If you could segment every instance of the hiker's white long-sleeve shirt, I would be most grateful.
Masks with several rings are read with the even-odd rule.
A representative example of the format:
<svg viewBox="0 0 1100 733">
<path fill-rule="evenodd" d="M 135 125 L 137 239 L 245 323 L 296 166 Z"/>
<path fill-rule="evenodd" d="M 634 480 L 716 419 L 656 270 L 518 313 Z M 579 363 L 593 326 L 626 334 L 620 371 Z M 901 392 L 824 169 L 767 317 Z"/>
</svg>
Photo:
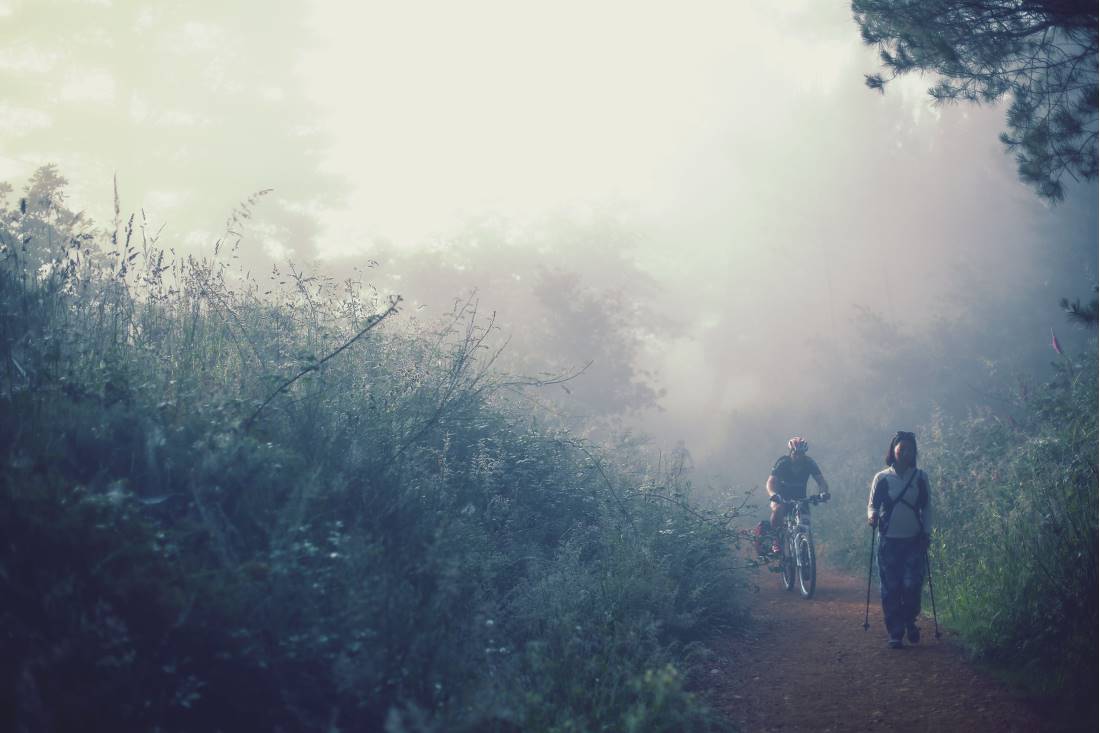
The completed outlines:
<svg viewBox="0 0 1100 733">
<path fill-rule="evenodd" d="M 930 487 L 926 473 L 916 468 L 910 469 L 899 475 L 893 465 L 877 473 L 871 481 L 867 510 L 868 519 L 878 513 L 881 521 L 885 509 L 881 506 L 877 512 L 874 505 L 875 488 L 881 481 L 885 481 L 890 499 L 894 507 L 885 536 L 891 538 L 910 538 L 920 533 L 930 533 L 933 526 L 933 517 Z M 904 503 L 897 501 L 908 481 L 909 486 L 903 497 L 906 502 L 916 507 L 920 507 L 921 487 L 922 482 L 926 496 L 923 507 L 915 511 Z M 919 472 L 914 476 L 913 471 Z"/>
</svg>

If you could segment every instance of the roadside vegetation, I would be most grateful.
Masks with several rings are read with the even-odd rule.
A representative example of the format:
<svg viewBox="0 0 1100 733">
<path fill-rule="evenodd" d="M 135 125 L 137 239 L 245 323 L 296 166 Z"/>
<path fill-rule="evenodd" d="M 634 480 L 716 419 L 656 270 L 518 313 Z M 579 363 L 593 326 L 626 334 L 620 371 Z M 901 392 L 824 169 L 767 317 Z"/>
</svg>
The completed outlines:
<svg viewBox="0 0 1100 733">
<path fill-rule="evenodd" d="M 1017 392 L 1012 418 L 979 413 L 962 422 L 933 420 L 923 457 L 938 487 L 938 529 L 934 537 L 934 569 L 942 580 L 936 588 L 941 611 L 973 652 L 1010 672 L 1013 679 L 1044 695 L 1065 695 L 1070 700 L 1096 691 L 1098 569 L 1097 364 L 1095 350 L 1079 357 L 1059 356 L 1047 383 Z"/>
<path fill-rule="evenodd" d="M 740 623 L 737 594 L 744 583 L 724 516 L 693 508 L 689 483 L 679 470 L 656 470 L 630 440 L 599 447 L 574 437 L 534 406 L 528 395 L 557 377 L 533 379 L 504 374 L 493 364 L 505 341 L 471 300 L 440 321 L 421 322 L 365 281 L 335 282 L 287 267 L 255 278 L 237 266 L 235 229 L 258 199 L 243 202 L 211 257 L 184 257 L 162 246 L 140 217 L 121 218 L 105 233 L 65 207 L 63 177 L 45 167 L 16 200 L 7 187 L 0 217 L 0 542 L 0 728 L 72 729 L 151 730 L 625 731 L 721 729 L 721 723 L 690 690 L 707 655 L 706 636 Z"/>
</svg>

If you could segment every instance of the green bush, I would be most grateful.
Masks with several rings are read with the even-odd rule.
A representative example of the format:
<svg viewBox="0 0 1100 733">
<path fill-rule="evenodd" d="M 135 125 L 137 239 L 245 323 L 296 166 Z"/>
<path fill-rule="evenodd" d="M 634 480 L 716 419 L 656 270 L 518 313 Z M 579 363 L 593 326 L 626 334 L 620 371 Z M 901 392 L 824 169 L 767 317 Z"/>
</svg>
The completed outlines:
<svg viewBox="0 0 1100 733">
<path fill-rule="evenodd" d="M 1049 691 L 1095 689 L 1097 594 L 1097 364 L 1094 352 L 1075 362 L 1065 359 L 1057 364 L 1055 377 L 1019 402 L 1019 418 L 1005 421 L 984 413 L 959 424 L 938 420 L 933 426 L 924 452 L 938 490 L 939 518 L 933 553 L 942 581 L 939 585 L 942 611 L 975 652 L 1017 670 L 1020 678 Z"/>
<path fill-rule="evenodd" d="M 395 317 L 396 305 L 361 283 L 310 277 L 292 268 L 259 282 L 235 267 L 231 240 L 208 259 L 176 258 L 131 221 L 110 236 L 79 231 L 58 193 L 5 210 L 0 217 L 0 481 L 0 594 L 19 601 L 3 606 L 0 675 L 4 727 L 73 728 L 92 717 L 112 730 L 701 730 L 719 727 L 704 705 L 687 691 L 702 639 L 719 627 L 738 623 L 735 577 L 723 520 L 689 505 L 690 485 L 679 475 L 657 475 L 626 445 L 597 447 L 572 438 L 520 399 L 536 382 L 496 371 L 496 328 L 468 302 L 438 324 Z"/>
</svg>

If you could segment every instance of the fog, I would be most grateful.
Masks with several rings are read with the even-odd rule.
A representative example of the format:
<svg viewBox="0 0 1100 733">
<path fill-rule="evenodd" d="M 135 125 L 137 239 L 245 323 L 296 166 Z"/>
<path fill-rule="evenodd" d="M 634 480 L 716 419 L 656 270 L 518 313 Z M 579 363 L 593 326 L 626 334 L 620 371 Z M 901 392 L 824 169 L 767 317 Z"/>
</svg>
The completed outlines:
<svg viewBox="0 0 1100 733">
<path fill-rule="evenodd" d="M 208 252 L 238 201 L 269 187 L 243 234 L 247 265 L 259 273 L 284 260 L 346 276 L 358 267 L 376 286 L 404 294 L 406 323 L 429 323 L 469 300 L 510 342 L 501 367 L 530 374 L 581 374 L 529 397 L 599 438 L 613 426 L 653 436 L 655 452 L 683 443 L 694 458 L 700 484 L 720 486 L 759 484 L 791 435 L 805 435 L 824 469 L 878 459 L 880 435 L 927 420 L 934 410 L 997 410 L 1005 390 L 1043 376 L 1053 328 L 1066 349 L 1083 348 L 1086 339 L 1064 323 L 1058 299 L 1091 296 L 1097 280 L 1097 185 L 1072 184 L 1065 202 L 1051 207 L 1017 180 L 1014 162 L 998 141 L 1004 107 L 932 106 L 924 91 L 932 80 L 903 77 L 881 95 L 866 88 L 862 76 L 878 68 L 843 2 L 690 2 L 649 9 L 634 3 L 415 3 L 263 2 L 167 4 L 120 0 L 0 1 L 0 178 L 19 187 L 37 166 L 54 162 L 71 182 L 70 202 L 109 223 L 116 175 L 123 210 L 144 209 L 181 251 Z"/>
</svg>

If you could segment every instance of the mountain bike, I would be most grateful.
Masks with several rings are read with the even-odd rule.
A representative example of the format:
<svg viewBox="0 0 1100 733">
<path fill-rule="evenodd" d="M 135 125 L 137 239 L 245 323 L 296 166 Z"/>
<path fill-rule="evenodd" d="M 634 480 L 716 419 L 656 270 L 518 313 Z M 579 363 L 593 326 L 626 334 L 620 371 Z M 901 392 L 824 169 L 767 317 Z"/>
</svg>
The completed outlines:
<svg viewBox="0 0 1100 733">
<path fill-rule="evenodd" d="M 810 519 L 810 506 L 822 503 L 828 499 L 819 495 L 800 499 L 784 499 L 781 503 L 787 507 L 784 519 L 784 527 L 781 545 L 780 574 L 785 590 L 791 590 L 797 585 L 803 598 L 808 599 L 812 597 L 816 588 L 816 557 Z"/>
</svg>

